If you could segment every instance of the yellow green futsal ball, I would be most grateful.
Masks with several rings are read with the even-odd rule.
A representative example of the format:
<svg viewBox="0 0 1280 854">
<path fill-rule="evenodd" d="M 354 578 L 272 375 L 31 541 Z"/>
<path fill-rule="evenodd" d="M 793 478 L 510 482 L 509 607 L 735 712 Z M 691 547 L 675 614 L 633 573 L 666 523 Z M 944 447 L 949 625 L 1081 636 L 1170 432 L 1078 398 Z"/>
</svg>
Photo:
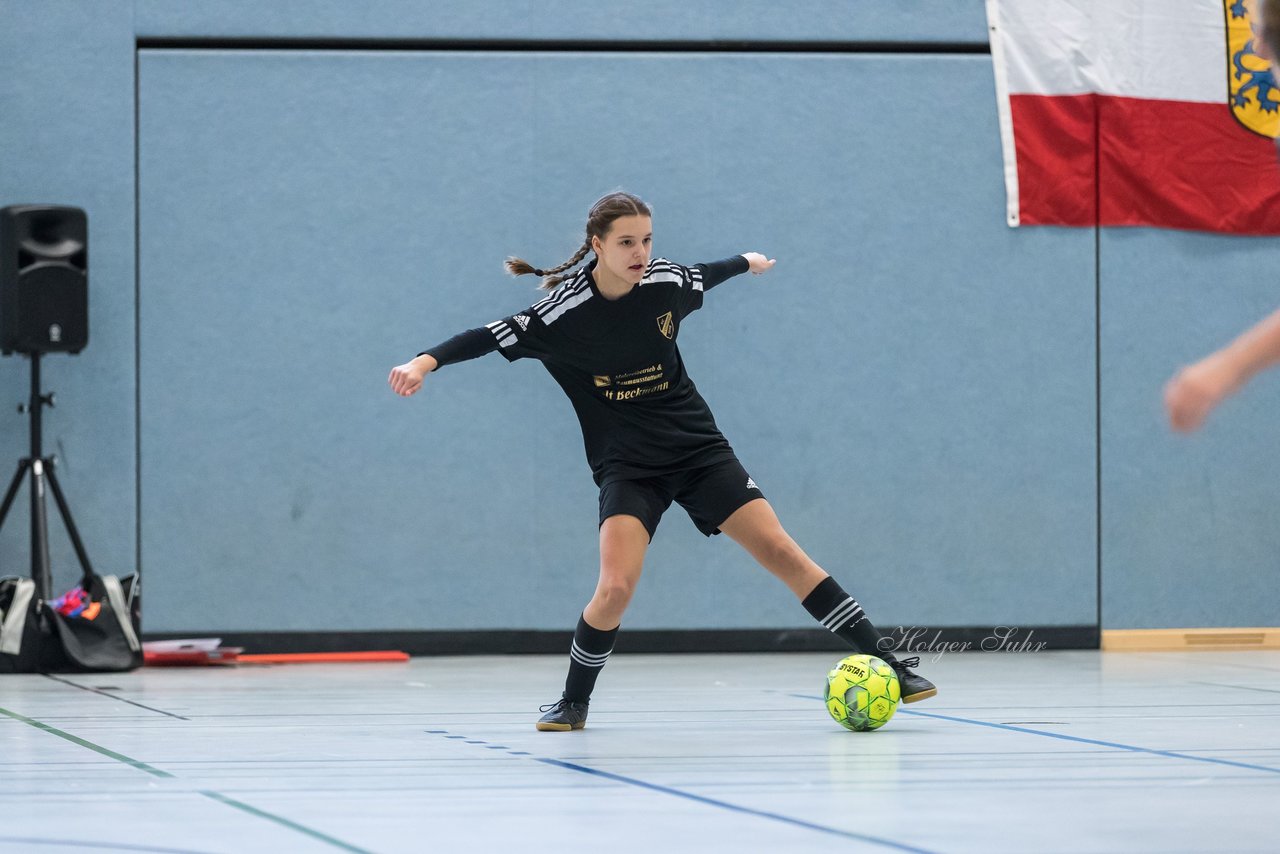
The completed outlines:
<svg viewBox="0 0 1280 854">
<path fill-rule="evenodd" d="M 824 697 L 826 708 L 833 719 L 847 729 L 854 731 L 865 731 L 877 729 L 889 721 L 895 713 L 900 696 L 899 680 L 893 668 L 881 659 L 872 655 L 858 654 L 843 658 L 827 675 Z"/>
</svg>

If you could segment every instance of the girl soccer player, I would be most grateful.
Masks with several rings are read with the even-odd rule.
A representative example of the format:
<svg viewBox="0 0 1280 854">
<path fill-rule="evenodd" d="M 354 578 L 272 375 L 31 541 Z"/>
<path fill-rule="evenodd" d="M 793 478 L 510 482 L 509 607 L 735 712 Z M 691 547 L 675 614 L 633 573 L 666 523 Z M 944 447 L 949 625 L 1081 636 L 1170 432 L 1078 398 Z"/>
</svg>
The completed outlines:
<svg viewBox="0 0 1280 854">
<path fill-rule="evenodd" d="M 393 368 L 388 379 L 394 393 L 407 397 L 419 391 L 426 375 L 440 367 L 498 351 L 509 360 L 538 358 L 570 399 L 581 424 L 587 458 L 599 489 L 600 574 L 596 590 L 580 616 L 570 650 L 569 670 L 561 700 L 544 708 L 537 730 L 566 731 L 584 728 L 595 680 L 609 656 L 624 613 L 640 576 L 645 553 L 664 512 L 675 500 L 705 536 L 725 532 L 790 589 L 814 618 L 860 652 L 880 656 L 898 672 L 904 703 L 933 697 L 937 687 L 908 668 L 918 666 L 918 658 L 898 661 L 857 602 L 792 540 L 716 425 L 710 410 L 685 371 L 676 341 L 682 320 L 702 305 L 705 291 L 747 270 L 759 276 L 776 262 L 754 252 L 688 268 L 651 255 L 651 210 L 636 196 L 616 191 L 596 201 L 589 212 L 584 243 L 570 260 L 544 272 L 515 257 L 506 264 L 512 275 L 537 274 L 550 294 L 523 312 L 462 333 Z M 570 274 L 590 251 L 595 258 Z"/>
</svg>

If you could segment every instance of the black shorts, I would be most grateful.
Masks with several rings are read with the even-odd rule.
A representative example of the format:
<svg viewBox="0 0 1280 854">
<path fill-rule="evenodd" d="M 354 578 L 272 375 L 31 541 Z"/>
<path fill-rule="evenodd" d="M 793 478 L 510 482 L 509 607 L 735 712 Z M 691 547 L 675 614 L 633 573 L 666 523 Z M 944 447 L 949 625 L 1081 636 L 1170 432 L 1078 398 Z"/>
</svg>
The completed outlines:
<svg viewBox="0 0 1280 854">
<path fill-rule="evenodd" d="M 663 514 L 674 500 L 684 508 L 699 531 L 708 537 L 720 533 L 718 526 L 749 501 L 764 497 L 736 457 L 707 466 L 648 478 L 609 481 L 599 490 L 600 524 L 611 515 L 630 515 L 639 518 L 652 538 Z"/>
</svg>

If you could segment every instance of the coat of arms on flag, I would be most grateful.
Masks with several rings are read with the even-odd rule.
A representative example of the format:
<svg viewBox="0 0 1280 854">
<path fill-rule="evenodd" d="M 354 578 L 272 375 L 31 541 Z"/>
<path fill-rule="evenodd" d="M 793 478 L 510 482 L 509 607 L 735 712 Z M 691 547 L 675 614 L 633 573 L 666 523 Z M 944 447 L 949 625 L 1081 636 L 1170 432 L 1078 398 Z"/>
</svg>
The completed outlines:
<svg viewBox="0 0 1280 854">
<path fill-rule="evenodd" d="M 1258 54 L 1256 49 L 1253 10 L 1244 0 L 1223 0 L 1226 16 L 1228 89 L 1229 101 L 1234 116 L 1243 126 L 1260 135 L 1273 139 L 1280 135 L 1280 91 L 1277 87 L 1275 74 L 1269 62 Z"/>
<path fill-rule="evenodd" d="M 986 0 L 1004 159 L 1009 225 L 1148 226 L 1254 235 L 1280 235 L 1280 171 L 1274 139 L 1280 134 L 1280 93 L 1275 72 L 1261 54 L 1251 25 L 1252 3 L 1241 0 Z"/>
</svg>

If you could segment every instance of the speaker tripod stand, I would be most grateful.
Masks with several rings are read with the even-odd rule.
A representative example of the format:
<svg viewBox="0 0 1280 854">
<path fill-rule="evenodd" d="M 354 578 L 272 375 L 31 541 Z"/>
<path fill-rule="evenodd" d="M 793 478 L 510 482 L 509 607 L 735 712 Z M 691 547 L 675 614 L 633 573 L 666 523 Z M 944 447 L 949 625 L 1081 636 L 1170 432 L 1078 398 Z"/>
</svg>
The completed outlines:
<svg viewBox="0 0 1280 854">
<path fill-rule="evenodd" d="M 19 406 L 19 410 L 30 414 L 30 455 L 22 459 L 0 505 L 0 530 L 25 476 L 30 474 L 31 567 L 31 578 L 35 581 L 38 596 L 46 601 L 52 598 L 52 579 L 50 565 L 45 497 L 46 482 L 51 489 L 61 516 L 86 578 L 92 578 L 94 574 L 54 470 L 55 460 L 54 456 L 44 457 L 42 449 L 42 408 L 54 405 L 54 393 L 42 394 L 40 388 L 40 353 L 31 353 L 31 394 L 28 402 Z"/>
</svg>

